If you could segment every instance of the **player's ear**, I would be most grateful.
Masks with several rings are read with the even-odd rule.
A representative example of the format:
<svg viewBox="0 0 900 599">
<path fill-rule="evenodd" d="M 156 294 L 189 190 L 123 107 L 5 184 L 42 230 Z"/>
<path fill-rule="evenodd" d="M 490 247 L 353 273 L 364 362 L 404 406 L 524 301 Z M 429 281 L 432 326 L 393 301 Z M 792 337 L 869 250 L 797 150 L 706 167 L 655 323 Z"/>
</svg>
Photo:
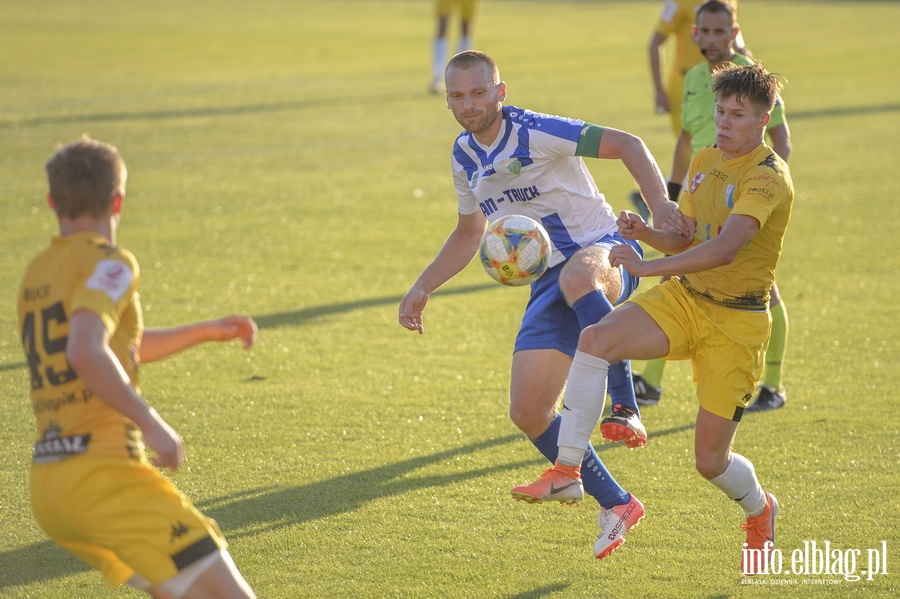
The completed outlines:
<svg viewBox="0 0 900 599">
<path fill-rule="evenodd" d="M 50 208 L 55 212 L 56 212 L 56 207 L 51 195 L 48 193 L 46 197 L 46 200 Z"/>
<path fill-rule="evenodd" d="M 762 128 L 765 129 L 771 119 L 771 113 L 769 112 L 763 112 L 760 116 L 760 121 L 759 123 Z"/>
<path fill-rule="evenodd" d="M 501 81 L 498 85 L 498 96 L 500 101 L 502 102 L 505 100 L 507 92 L 507 87 L 505 82 Z"/>
<path fill-rule="evenodd" d="M 121 193 L 116 193 L 113 199 L 111 209 L 113 214 L 117 215 L 121 214 L 122 209 L 122 205 L 124 197 Z"/>
<path fill-rule="evenodd" d="M 691 26 L 691 35 L 692 39 L 694 42 L 699 44 L 698 30 L 696 24 Z"/>
</svg>

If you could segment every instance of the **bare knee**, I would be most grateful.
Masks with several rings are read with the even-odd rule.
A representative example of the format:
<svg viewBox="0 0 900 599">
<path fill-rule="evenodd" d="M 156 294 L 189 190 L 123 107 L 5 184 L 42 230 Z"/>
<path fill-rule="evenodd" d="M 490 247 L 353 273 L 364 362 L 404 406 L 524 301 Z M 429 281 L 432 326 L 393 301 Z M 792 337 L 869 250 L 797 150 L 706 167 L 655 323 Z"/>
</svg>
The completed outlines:
<svg viewBox="0 0 900 599">
<path fill-rule="evenodd" d="M 537 410 L 529 408 L 519 402 L 511 401 L 509 409 L 509 416 L 512 422 L 527 436 L 532 439 L 539 437 L 549 427 L 556 415 L 555 409 L 551 410 Z"/>
<path fill-rule="evenodd" d="M 728 455 L 722 456 L 712 453 L 698 453 L 695 457 L 695 466 L 700 475 L 709 480 L 716 478 L 726 471 L 728 463 Z"/>
</svg>

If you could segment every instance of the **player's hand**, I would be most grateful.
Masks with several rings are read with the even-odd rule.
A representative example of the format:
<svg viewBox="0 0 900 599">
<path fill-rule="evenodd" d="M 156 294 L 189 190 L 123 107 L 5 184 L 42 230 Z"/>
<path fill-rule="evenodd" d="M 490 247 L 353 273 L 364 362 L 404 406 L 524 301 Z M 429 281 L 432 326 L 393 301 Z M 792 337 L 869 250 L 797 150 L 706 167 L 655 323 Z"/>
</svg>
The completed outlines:
<svg viewBox="0 0 900 599">
<path fill-rule="evenodd" d="M 657 114 L 662 114 L 669 113 L 671 109 L 668 97 L 665 93 L 657 93 L 655 102 L 656 110 Z"/>
<path fill-rule="evenodd" d="M 618 231 L 623 238 L 631 240 L 642 240 L 648 230 L 648 226 L 640 215 L 627 211 L 622 211 L 617 221 Z"/>
<path fill-rule="evenodd" d="M 430 295 L 416 288 L 411 288 L 401 301 L 399 309 L 399 315 L 398 319 L 400 324 L 407 329 L 417 331 L 422 335 L 424 331 L 422 316 L 425 307 Z"/>
<path fill-rule="evenodd" d="M 151 458 L 151 463 L 158 468 L 169 468 L 174 471 L 183 463 L 183 441 L 173 428 L 166 423 L 155 411 L 151 409 L 152 418 L 142 429 L 146 444 L 156 455 Z"/>
<path fill-rule="evenodd" d="M 693 234 L 692 224 L 680 210 L 677 203 L 669 200 L 663 206 L 653 213 L 653 221 L 656 227 L 679 235 L 688 240 Z"/>
<path fill-rule="evenodd" d="M 609 261 L 612 267 L 617 267 L 622 266 L 631 274 L 638 277 L 642 276 L 642 272 L 643 260 L 630 244 L 620 244 L 611 248 L 609 252 Z"/>
<path fill-rule="evenodd" d="M 210 321 L 206 323 L 210 340 L 215 341 L 228 341 L 234 339 L 241 339 L 244 349 L 248 349 L 254 344 L 258 330 L 257 325 L 253 319 L 247 316 L 233 315 L 218 320 Z"/>
</svg>

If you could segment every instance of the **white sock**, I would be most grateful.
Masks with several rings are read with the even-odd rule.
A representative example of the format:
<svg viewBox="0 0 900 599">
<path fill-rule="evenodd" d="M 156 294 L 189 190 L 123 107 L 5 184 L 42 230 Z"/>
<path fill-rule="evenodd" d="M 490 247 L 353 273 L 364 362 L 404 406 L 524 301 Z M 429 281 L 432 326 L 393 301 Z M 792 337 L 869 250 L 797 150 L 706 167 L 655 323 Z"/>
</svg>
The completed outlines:
<svg viewBox="0 0 900 599">
<path fill-rule="evenodd" d="M 457 53 L 472 49 L 472 39 L 468 36 L 461 36 L 458 41 L 457 48 Z"/>
<path fill-rule="evenodd" d="M 433 41 L 433 76 L 435 81 L 442 81 L 444 73 L 445 65 L 447 58 L 447 50 L 448 46 L 446 37 L 436 37 Z"/>
<path fill-rule="evenodd" d="M 590 441 L 591 435 L 601 417 L 605 402 L 609 362 L 582 351 L 576 351 L 570 370 L 566 386 L 559 436 L 559 462 L 566 465 L 579 465 Z"/>
<path fill-rule="evenodd" d="M 732 452 L 731 459 L 724 473 L 709 481 L 727 494 L 730 499 L 738 502 L 748 517 L 760 515 L 766 506 L 766 498 L 758 481 L 753 464 L 746 457 Z"/>
</svg>

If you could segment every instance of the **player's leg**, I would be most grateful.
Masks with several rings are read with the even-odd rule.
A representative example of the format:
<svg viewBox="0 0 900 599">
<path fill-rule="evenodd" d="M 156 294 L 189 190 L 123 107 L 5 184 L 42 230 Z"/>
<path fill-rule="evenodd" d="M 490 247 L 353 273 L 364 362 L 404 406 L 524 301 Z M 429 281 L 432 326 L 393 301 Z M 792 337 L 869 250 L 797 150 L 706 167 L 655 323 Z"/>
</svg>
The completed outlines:
<svg viewBox="0 0 900 599">
<path fill-rule="evenodd" d="M 567 261 L 560 275 L 559 284 L 568 304 L 574 309 L 582 329 L 598 322 L 612 312 L 614 303 L 619 303 L 631 295 L 639 281 L 624 270 L 610 266 L 608 246 L 625 242 L 617 236 L 609 236 L 600 242 L 604 245 L 593 245 L 581 249 Z M 624 441 L 628 447 L 642 446 L 646 441 L 646 431 L 640 420 L 640 413 L 635 398 L 629 360 L 623 360 L 609 365 L 607 389 L 611 397 L 612 416 L 603 435 L 611 440 Z"/>
<path fill-rule="evenodd" d="M 772 321 L 771 331 L 765 357 L 765 365 L 759 391 L 754 401 L 747 409 L 752 412 L 776 409 L 785 405 L 786 395 L 782 382 L 782 366 L 785 354 L 788 334 L 788 318 L 785 305 L 780 296 L 777 284 L 773 284 L 771 291 L 770 310 Z"/>
<path fill-rule="evenodd" d="M 238 570 L 226 549 L 221 549 L 206 556 L 180 571 L 173 577 L 159 584 L 156 588 L 175 598 L 196 599 L 254 599 L 256 595 Z"/>
<path fill-rule="evenodd" d="M 773 495 L 762 490 L 751 461 L 731 450 L 739 423 L 761 371 L 765 343 L 768 333 L 768 316 L 761 312 L 743 312 L 709 304 L 702 307 L 703 313 L 695 312 L 698 342 L 693 359 L 700 407 L 695 428 L 695 463 L 699 473 L 741 506 L 747 519 L 743 527 L 747 532 L 746 545 L 756 557 L 768 559 L 774 538 L 774 521 L 778 506 Z M 755 569 L 765 562 L 756 560 Z"/>
<path fill-rule="evenodd" d="M 432 81 L 430 85 L 430 91 L 433 93 L 439 93 L 443 91 L 444 84 L 443 82 L 445 65 L 447 61 L 448 45 L 447 32 L 449 20 L 452 9 L 450 0 L 436 0 L 437 31 L 435 36 L 432 41 Z"/>
<path fill-rule="evenodd" d="M 476 6 L 477 0 L 460 0 L 460 35 L 457 46 L 457 52 L 473 49 L 473 24 L 475 16 Z"/>
<path fill-rule="evenodd" d="M 558 455 L 558 439 L 561 417 L 556 408 L 565 385 L 572 358 L 558 350 L 519 350 L 514 354 L 511 375 L 510 400 L 510 417 L 552 465 L 556 463 Z M 558 501 L 565 503 L 576 503 L 582 498 L 581 488 L 593 497 L 606 509 L 628 502 L 630 496 L 615 480 L 600 459 L 592 445 L 588 444 L 572 466 L 581 466 L 581 484 L 567 486 L 558 492 L 530 494 L 513 491 L 514 498 L 531 502 Z M 577 474 L 569 478 L 578 480 Z"/>
<path fill-rule="evenodd" d="M 624 542 L 626 533 L 639 523 L 644 514 L 643 505 L 616 482 L 590 443 L 566 465 L 558 461 L 558 437 L 563 417 L 555 411 L 556 399 L 549 401 L 551 397 L 558 398 L 563 388 L 570 357 L 554 350 L 518 351 L 514 356 L 511 401 L 511 414 L 529 411 L 553 417 L 545 431 L 530 440 L 553 465 L 535 483 L 512 488 L 513 498 L 533 503 L 556 501 L 567 504 L 576 503 L 581 499 L 582 489 L 597 500 L 601 507 L 598 518 L 598 525 L 601 531 L 594 547 L 595 556 L 599 559 L 606 557 Z M 546 352 L 564 356 L 564 362 L 552 356 Z M 594 401 L 602 411 L 603 401 Z M 554 381 L 553 385 L 545 385 L 543 381 Z M 528 419 L 534 426 L 536 419 Z"/>
</svg>

